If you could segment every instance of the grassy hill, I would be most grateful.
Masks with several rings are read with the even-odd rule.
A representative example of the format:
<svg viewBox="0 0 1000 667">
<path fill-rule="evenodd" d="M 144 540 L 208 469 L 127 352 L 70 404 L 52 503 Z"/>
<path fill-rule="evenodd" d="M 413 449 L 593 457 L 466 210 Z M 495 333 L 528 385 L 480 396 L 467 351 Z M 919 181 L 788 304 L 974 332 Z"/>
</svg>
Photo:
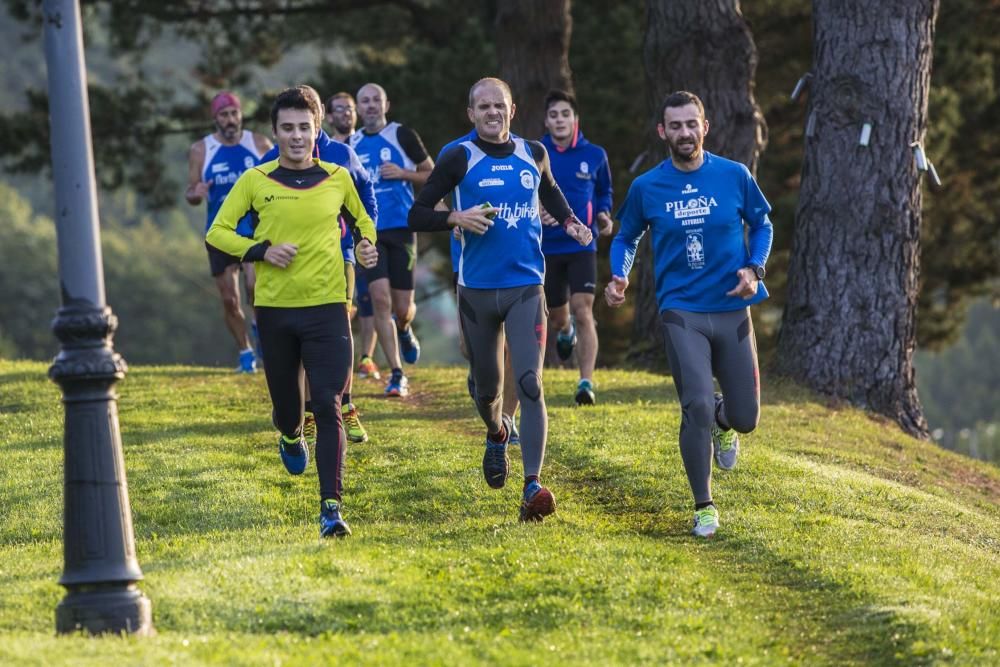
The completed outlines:
<svg viewBox="0 0 1000 667">
<path fill-rule="evenodd" d="M 1000 470 L 908 438 L 889 425 L 765 378 L 762 427 L 745 440 L 739 469 L 715 476 L 714 493 L 721 510 L 722 530 L 712 542 L 689 538 L 690 500 L 676 441 L 678 410 L 670 379 L 641 372 L 599 372 L 599 408 L 570 408 L 573 376 L 560 370 L 546 374 L 551 432 L 544 479 L 558 497 L 559 512 L 543 525 L 518 525 L 518 481 L 497 492 L 486 487 L 480 471 L 482 430 L 465 393 L 463 369 L 416 368 L 410 377 L 417 393 L 404 403 L 378 398 L 380 384 L 359 381 L 355 392 L 373 441 L 349 449 L 345 504 L 354 537 L 335 543 L 318 540 L 315 467 L 298 479 L 286 475 L 277 458 L 263 378 L 189 367 L 135 367 L 119 387 L 121 422 L 139 554 L 159 636 L 149 639 L 54 637 L 54 608 L 61 598 L 62 416 L 57 387 L 44 378 L 44 364 L 0 361 L 0 664 L 465 664 L 796 663 L 819 664 L 1000 663 Z"/>
</svg>

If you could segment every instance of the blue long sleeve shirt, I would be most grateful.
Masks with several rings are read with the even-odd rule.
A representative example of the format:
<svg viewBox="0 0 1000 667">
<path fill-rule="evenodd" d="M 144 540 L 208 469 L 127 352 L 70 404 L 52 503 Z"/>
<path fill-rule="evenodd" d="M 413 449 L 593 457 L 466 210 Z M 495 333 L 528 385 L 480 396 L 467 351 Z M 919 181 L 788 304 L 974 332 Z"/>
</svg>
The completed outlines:
<svg viewBox="0 0 1000 667">
<path fill-rule="evenodd" d="M 583 252 L 596 252 L 598 232 L 596 217 L 598 213 L 605 212 L 610 214 L 612 207 L 612 183 L 608 159 L 604 149 L 588 141 L 578 129 L 574 141 L 566 148 L 560 148 L 548 134 L 540 140 L 548 151 L 553 175 L 578 219 L 592 228 L 593 240 L 586 246 L 582 246 L 567 234 L 561 225 L 543 227 L 543 251 L 545 255 L 565 254 Z"/>
<path fill-rule="evenodd" d="M 611 268 L 613 276 L 628 277 L 639 242 L 647 229 L 652 229 L 652 248 L 657 299 L 660 310 L 674 309 L 698 312 L 720 312 L 738 310 L 766 299 L 768 294 L 762 280 L 755 296 L 749 299 L 725 295 L 738 284 L 737 270 L 751 264 L 765 266 L 771 248 L 773 228 L 768 216 L 771 208 L 745 165 L 706 152 L 703 166 L 692 172 L 677 170 L 669 159 L 634 180 L 617 217 L 622 225 L 611 246 Z M 749 227 L 748 242 L 744 238 L 744 226 Z"/>
</svg>

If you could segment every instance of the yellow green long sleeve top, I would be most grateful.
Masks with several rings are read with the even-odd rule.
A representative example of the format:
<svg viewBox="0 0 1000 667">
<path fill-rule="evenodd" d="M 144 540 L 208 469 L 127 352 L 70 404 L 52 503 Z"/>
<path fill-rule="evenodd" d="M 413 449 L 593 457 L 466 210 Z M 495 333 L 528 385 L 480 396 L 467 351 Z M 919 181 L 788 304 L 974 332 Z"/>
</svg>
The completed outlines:
<svg viewBox="0 0 1000 667">
<path fill-rule="evenodd" d="M 346 302 L 346 282 L 338 216 L 342 209 L 347 213 L 345 217 L 360 235 L 374 245 L 376 241 L 375 225 L 365 210 L 349 174 L 345 168 L 316 159 L 309 169 L 297 170 L 281 167 L 278 160 L 261 164 L 244 172 L 236 182 L 223 203 L 206 236 L 208 244 L 243 261 L 255 261 L 257 274 L 254 305 L 276 307 L 304 307 Z M 284 243 L 295 244 L 299 250 L 287 268 L 282 269 L 262 260 L 267 247 Z M 236 233 L 237 224 L 249 211 L 255 215 L 254 238 L 247 238 Z"/>
</svg>

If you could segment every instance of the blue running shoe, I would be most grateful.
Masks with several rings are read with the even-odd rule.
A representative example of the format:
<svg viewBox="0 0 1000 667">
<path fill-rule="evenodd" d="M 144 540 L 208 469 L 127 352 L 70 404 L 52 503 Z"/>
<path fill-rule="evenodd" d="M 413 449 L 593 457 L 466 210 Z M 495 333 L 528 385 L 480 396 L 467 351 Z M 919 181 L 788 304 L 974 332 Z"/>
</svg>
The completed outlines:
<svg viewBox="0 0 1000 667">
<path fill-rule="evenodd" d="M 300 438 L 291 440 L 286 439 L 284 435 L 279 435 L 279 451 L 282 462 L 289 473 L 293 475 L 298 475 L 302 474 L 307 466 L 309 458 L 308 447 L 304 439 Z"/>
<path fill-rule="evenodd" d="M 394 370 L 390 379 L 385 389 L 384 393 L 386 397 L 403 397 L 407 396 L 409 392 L 408 385 L 408 380 L 401 370 Z"/>
<path fill-rule="evenodd" d="M 578 384 L 575 396 L 575 400 L 578 405 L 594 405 L 596 401 L 596 396 L 594 390 L 593 383 L 588 379 L 581 379 Z"/>
<path fill-rule="evenodd" d="M 493 442 L 487 435 L 483 463 L 483 471 L 486 482 L 491 488 L 499 489 L 504 487 L 510 470 L 510 460 L 507 452 L 509 440 L 513 427 L 509 417 L 503 416 L 502 421 L 507 434 L 507 442 Z"/>
<path fill-rule="evenodd" d="M 239 366 L 236 372 L 239 373 L 255 373 L 257 369 L 256 357 L 253 349 L 247 349 L 240 352 L 239 357 Z"/>
<path fill-rule="evenodd" d="M 542 522 L 545 516 L 551 515 L 556 509 L 556 504 L 554 496 L 546 487 L 540 485 L 537 480 L 533 480 L 525 487 L 521 506 L 519 519 L 523 522 Z"/>
<path fill-rule="evenodd" d="M 351 531 L 349 527 L 342 517 L 340 505 L 335 499 L 326 499 L 321 502 L 320 527 L 320 537 L 345 537 L 351 535 Z"/>
<path fill-rule="evenodd" d="M 561 331 L 558 332 L 556 338 L 556 350 L 558 355 L 561 360 L 565 361 L 569 359 L 577 343 L 577 338 L 575 324 L 571 319 L 569 332 L 565 333 Z"/>
<path fill-rule="evenodd" d="M 420 343 L 415 335 L 411 326 L 404 331 L 397 331 L 397 336 L 400 347 L 400 351 L 404 361 L 410 364 L 414 364 L 418 362 L 420 354 Z"/>
</svg>

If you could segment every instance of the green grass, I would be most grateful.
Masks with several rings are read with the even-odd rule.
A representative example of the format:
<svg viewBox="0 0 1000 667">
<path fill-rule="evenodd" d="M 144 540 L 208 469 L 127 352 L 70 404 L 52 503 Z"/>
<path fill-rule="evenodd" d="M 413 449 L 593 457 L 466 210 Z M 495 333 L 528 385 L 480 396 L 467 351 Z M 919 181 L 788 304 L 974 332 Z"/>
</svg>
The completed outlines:
<svg viewBox="0 0 1000 667">
<path fill-rule="evenodd" d="M 499 492 L 485 486 L 480 468 L 483 430 L 465 393 L 465 370 L 416 368 L 410 377 L 417 393 L 404 403 L 378 398 L 382 384 L 358 380 L 355 394 L 373 441 L 349 448 L 344 505 L 355 536 L 342 542 L 319 541 L 316 468 L 297 479 L 286 475 L 277 457 L 263 377 L 240 377 L 222 370 L 175 367 L 134 367 L 120 387 L 120 417 L 144 593 L 152 600 L 156 638 L 55 637 L 54 608 L 61 598 L 62 408 L 42 364 L 0 361 L 0 664 L 448 664 L 578 665 L 704 663 L 784 664 L 998 664 L 1000 654 L 1000 470 L 908 438 L 890 425 L 765 377 L 762 425 L 744 441 L 739 468 L 713 479 L 723 527 L 714 541 L 697 541 L 687 535 L 693 509 L 676 442 L 679 413 L 670 379 L 641 372 L 599 372 L 598 409 L 571 408 L 574 377 L 568 370 L 547 372 L 550 433 L 544 479 L 557 495 L 560 511 L 542 526 L 517 523 L 518 479 Z"/>
</svg>

